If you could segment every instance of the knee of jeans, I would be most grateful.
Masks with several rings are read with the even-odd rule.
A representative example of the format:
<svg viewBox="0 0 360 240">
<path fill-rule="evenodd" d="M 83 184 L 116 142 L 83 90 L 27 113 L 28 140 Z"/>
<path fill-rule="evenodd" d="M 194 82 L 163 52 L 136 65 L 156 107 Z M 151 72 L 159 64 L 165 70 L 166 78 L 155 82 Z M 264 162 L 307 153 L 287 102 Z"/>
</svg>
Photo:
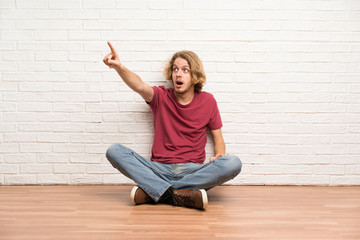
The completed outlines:
<svg viewBox="0 0 360 240">
<path fill-rule="evenodd" d="M 116 157 L 116 155 L 120 155 L 119 154 L 122 150 L 124 147 L 123 145 L 119 144 L 113 144 L 107 149 L 106 154 L 106 158 L 111 162 L 109 163 L 113 163 L 115 161 Z"/>
<path fill-rule="evenodd" d="M 227 162 L 229 160 L 228 165 L 233 171 L 238 173 L 241 172 L 242 166 L 242 162 L 238 156 L 234 155 L 230 155 L 229 154 Z"/>
</svg>

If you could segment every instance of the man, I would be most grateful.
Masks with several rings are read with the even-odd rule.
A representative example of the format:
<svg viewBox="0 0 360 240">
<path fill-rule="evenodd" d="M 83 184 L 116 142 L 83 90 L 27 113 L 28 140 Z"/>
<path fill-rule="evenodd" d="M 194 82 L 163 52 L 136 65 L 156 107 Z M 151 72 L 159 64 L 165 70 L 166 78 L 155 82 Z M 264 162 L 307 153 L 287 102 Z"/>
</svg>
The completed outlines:
<svg viewBox="0 0 360 240">
<path fill-rule="evenodd" d="M 202 63 L 196 54 L 190 51 L 181 51 L 174 54 L 164 71 L 165 77 L 173 83 L 173 88 L 153 87 L 142 81 L 140 77 L 126 68 L 121 62 L 118 54 L 112 44 L 108 42 L 111 52 L 104 57 L 104 63 L 111 68 L 115 69 L 124 82 L 134 91 L 138 93 L 151 108 L 154 120 L 154 137 L 151 160 L 144 158 L 132 150 L 120 144 L 114 144 L 106 151 L 106 157 L 114 167 L 137 184 L 132 190 L 130 196 L 131 202 L 135 204 L 154 203 L 160 202 L 174 205 L 202 209 L 206 209 L 208 202 L 206 190 L 221 184 L 235 177 L 240 173 L 242 164 L 239 158 L 233 155 L 225 155 L 225 145 L 221 131 L 222 123 L 216 101 L 211 94 L 201 91 L 206 79 Z M 214 140 L 214 155 L 207 164 L 203 164 L 205 157 L 206 133 L 208 127 Z"/>
</svg>

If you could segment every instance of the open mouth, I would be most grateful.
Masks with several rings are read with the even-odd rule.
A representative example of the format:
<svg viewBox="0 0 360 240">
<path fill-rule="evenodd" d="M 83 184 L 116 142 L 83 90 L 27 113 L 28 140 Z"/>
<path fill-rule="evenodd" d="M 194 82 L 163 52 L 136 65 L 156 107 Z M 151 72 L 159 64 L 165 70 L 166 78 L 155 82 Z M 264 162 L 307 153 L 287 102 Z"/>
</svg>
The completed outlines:
<svg viewBox="0 0 360 240">
<path fill-rule="evenodd" d="M 182 81 L 178 80 L 175 82 L 175 86 L 178 88 L 180 88 L 184 83 Z"/>
</svg>

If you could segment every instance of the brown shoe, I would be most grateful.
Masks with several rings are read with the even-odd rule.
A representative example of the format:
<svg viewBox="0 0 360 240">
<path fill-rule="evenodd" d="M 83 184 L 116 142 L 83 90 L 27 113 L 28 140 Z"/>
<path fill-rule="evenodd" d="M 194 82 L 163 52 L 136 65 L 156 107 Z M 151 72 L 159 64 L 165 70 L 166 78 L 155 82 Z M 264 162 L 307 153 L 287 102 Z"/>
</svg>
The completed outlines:
<svg viewBox="0 0 360 240">
<path fill-rule="evenodd" d="M 173 192 L 173 197 L 172 201 L 174 206 L 181 206 L 199 209 L 206 209 L 206 208 L 208 204 L 207 194 L 205 190 L 204 189 L 196 190 L 187 190 L 183 189 L 179 190 L 174 189 Z"/>
<path fill-rule="evenodd" d="M 130 201 L 135 205 L 149 203 L 154 203 L 154 202 L 148 194 L 143 191 L 140 187 L 136 186 L 132 189 L 130 196 Z"/>
</svg>

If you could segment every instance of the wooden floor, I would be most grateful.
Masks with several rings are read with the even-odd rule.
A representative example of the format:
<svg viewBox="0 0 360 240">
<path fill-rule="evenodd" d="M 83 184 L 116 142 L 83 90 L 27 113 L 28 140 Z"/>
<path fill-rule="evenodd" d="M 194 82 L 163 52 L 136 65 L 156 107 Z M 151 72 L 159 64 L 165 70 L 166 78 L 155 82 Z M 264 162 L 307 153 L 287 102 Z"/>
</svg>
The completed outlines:
<svg viewBox="0 0 360 240">
<path fill-rule="evenodd" d="M 69 239 L 73 240 L 82 239 L 151 239 L 164 240 L 183 239 L 187 240 L 218 239 L 230 240 L 252 239 L 303 240 L 320 239 L 328 240 L 337 239 L 360 239 L 360 186 L 354 187 L 336 187 L 260 186 L 223 186 L 212 189 L 208 192 L 209 202 L 208 210 L 204 211 L 166 205 L 146 205 L 132 206 L 129 201 L 129 194 L 132 186 L 0 186 L 0 240 L 25 239 L 37 240 L 48 239 Z"/>
</svg>

